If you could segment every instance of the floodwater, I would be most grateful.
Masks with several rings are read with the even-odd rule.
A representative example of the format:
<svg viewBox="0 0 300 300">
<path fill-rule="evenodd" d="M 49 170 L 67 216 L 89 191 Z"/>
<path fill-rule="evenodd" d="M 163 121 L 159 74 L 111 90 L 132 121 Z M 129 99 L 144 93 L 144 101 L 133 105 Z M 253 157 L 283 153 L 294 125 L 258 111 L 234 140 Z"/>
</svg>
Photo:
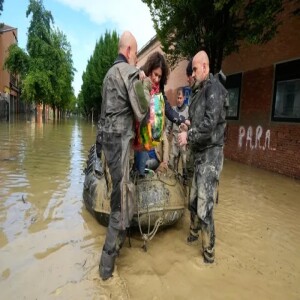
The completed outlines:
<svg viewBox="0 0 300 300">
<path fill-rule="evenodd" d="M 200 244 L 189 245 L 185 243 L 189 225 L 188 211 L 175 226 L 159 231 L 149 244 L 147 253 L 142 250 L 142 241 L 137 231 L 131 238 L 131 248 L 127 240 L 116 263 L 116 270 L 112 279 L 104 282 L 99 278 L 98 271 L 99 256 L 105 237 L 106 228 L 98 224 L 87 211 L 82 201 L 83 173 L 88 152 L 95 139 L 96 127 L 81 120 L 69 120 L 60 122 L 36 123 L 32 121 L 16 121 L 12 123 L 0 123 L 0 299 L 200 299 L 300 299 L 300 182 L 289 178 L 226 160 L 221 178 L 219 202 L 215 209 L 216 237 L 216 262 L 211 265 L 204 264 L 200 255 Z"/>
</svg>

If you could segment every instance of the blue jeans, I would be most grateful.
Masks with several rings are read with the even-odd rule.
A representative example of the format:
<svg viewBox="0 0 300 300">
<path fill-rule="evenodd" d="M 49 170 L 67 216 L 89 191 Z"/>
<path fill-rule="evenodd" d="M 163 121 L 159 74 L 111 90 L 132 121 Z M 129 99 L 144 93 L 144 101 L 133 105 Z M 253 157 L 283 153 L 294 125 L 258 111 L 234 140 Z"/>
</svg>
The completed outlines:
<svg viewBox="0 0 300 300">
<path fill-rule="evenodd" d="M 157 159 L 149 157 L 148 151 L 136 151 L 135 154 L 135 162 L 136 168 L 139 174 L 140 175 L 144 176 L 145 174 L 145 169 L 148 168 L 154 170 L 156 170 L 159 165 L 159 161 Z"/>
</svg>

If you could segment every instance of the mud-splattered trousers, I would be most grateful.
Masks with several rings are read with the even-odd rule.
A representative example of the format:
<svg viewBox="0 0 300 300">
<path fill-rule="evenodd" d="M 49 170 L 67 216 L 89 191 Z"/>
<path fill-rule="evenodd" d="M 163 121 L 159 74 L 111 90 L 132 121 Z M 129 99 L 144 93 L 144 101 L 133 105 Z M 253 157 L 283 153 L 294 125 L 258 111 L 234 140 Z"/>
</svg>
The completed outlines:
<svg viewBox="0 0 300 300">
<path fill-rule="evenodd" d="M 183 173 L 186 174 L 187 162 L 187 151 L 186 146 L 179 146 L 173 137 L 173 139 L 172 140 L 170 158 L 170 164 L 173 169 L 177 172 L 178 172 L 179 161 L 181 158 L 182 164 Z"/>
<path fill-rule="evenodd" d="M 180 158 L 182 162 L 182 166 L 184 175 L 186 175 L 186 171 L 187 153 L 186 146 L 179 146 L 177 137 L 179 132 L 179 126 L 175 123 L 168 121 L 167 126 L 167 131 L 169 135 L 172 132 L 173 137 L 172 138 L 171 148 L 170 155 L 170 166 L 175 170 L 178 172 L 178 167 Z M 181 108 L 176 106 L 172 108 L 176 111 L 179 115 L 185 117 L 183 118 L 188 119 L 188 108 L 184 103 Z"/>
<path fill-rule="evenodd" d="M 130 227 L 130 222 L 133 216 L 135 185 L 129 180 L 129 158 L 131 145 L 134 135 L 132 134 L 124 134 L 124 135 L 113 133 L 103 133 L 103 140 L 102 144 L 103 150 L 108 167 L 112 183 L 112 190 L 110 204 L 111 209 L 109 223 L 102 255 L 101 260 L 103 267 L 107 267 L 112 271 L 107 271 L 111 274 L 113 270 L 114 260 L 122 246 L 126 236 L 126 228 Z"/>
<path fill-rule="evenodd" d="M 209 261 L 213 261 L 214 257 L 215 233 L 213 213 L 214 204 L 216 199 L 220 175 L 223 165 L 223 147 L 211 147 L 197 154 L 197 158 L 194 164 L 194 171 L 191 189 L 190 193 L 189 208 L 191 215 L 190 234 L 196 238 L 198 238 L 200 230 L 204 258 Z"/>
<path fill-rule="evenodd" d="M 119 56 L 112 68 L 107 73 L 103 83 L 101 115 L 100 124 L 100 131 L 97 138 L 98 143 L 101 144 L 109 171 L 112 183 L 112 188 L 110 204 L 111 209 L 108 227 L 106 237 L 101 256 L 99 267 L 100 276 L 104 279 L 111 277 L 114 270 L 115 260 L 124 241 L 126 236 L 126 228 L 129 228 L 133 216 L 134 208 L 134 191 L 135 187 L 129 178 L 129 159 L 134 137 L 134 119 L 141 122 L 146 115 L 149 107 L 151 86 L 147 86 L 147 83 L 141 83 L 138 79 L 138 70 L 128 64 L 123 56 Z"/>
<path fill-rule="evenodd" d="M 192 97 L 189 109 L 189 115 L 191 123 L 191 127 L 188 131 L 188 141 L 194 161 L 194 172 L 190 196 L 189 209 L 191 213 L 190 235 L 187 241 L 191 241 L 198 238 L 199 229 L 201 232 L 204 260 L 208 262 L 213 262 L 214 258 L 215 232 L 213 214 L 214 203 L 216 199 L 219 179 L 223 164 L 223 154 L 224 132 L 226 125 L 225 117 L 228 104 L 228 94 L 225 88 L 217 79 L 210 75 L 208 79 L 203 82 L 195 84 L 193 88 Z"/>
</svg>

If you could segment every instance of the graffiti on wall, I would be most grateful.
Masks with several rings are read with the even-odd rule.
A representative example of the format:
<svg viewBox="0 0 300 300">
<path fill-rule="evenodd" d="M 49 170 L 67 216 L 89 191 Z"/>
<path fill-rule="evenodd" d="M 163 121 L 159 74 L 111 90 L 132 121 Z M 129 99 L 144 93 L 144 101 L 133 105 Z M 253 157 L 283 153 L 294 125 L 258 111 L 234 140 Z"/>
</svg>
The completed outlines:
<svg viewBox="0 0 300 300">
<path fill-rule="evenodd" d="M 264 134 L 263 127 L 259 125 L 259 127 L 258 125 L 254 131 L 253 126 L 249 126 L 246 131 L 246 129 L 244 126 L 240 126 L 239 129 L 239 134 L 238 145 L 240 149 L 244 144 L 246 149 L 247 149 L 254 150 L 252 149 L 260 150 L 264 150 L 268 149 L 271 150 L 275 150 L 277 149 L 271 147 L 270 145 L 271 139 L 271 134 L 270 129 L 266 130 Z"/>
</svg>

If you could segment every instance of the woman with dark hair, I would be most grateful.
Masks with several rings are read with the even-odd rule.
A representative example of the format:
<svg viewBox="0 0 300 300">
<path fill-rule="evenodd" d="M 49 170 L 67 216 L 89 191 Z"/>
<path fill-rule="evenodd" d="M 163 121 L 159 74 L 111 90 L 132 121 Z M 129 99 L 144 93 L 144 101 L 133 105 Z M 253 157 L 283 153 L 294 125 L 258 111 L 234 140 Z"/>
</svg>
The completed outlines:
<svg viewBox="0 0 300 300">
<path fill-rule="evenodd" d="M 186 119 L 182 116 L 180 116 L 177 112 L 173 110 L 166 97 L 164 93 L 164 86 L 166 85 L 168 77 L 170 72 L 167 64 L 164 57 L 160 52 L 156 51 L 151 54 L 148 58 L 145 64 L 141 68 L 144 72 L 147 77 L 149 77 L 152 83 L 152 89 L 155 94 L 160 92 L 163 94 L 165 102 L 165 114 L 168 119 L 172 122 L 179 126 L 181 123 L 185 123 Z"/>
<path fill-rule="evenodd" d="M 159 93 L 163 94 L 165 105 L 165 114 L 168 119 L 172 122 L 179 126 L 182 123 L 188 122 L 187 123 L 189 126 L 189 121 L 183 116 L 178 114 L 175 110 L 173 110 L 166 97 L 164 93 L 164 86 L 166 85 L 169 74 L 170 73 L 169 68 L 164 57 L 160 52 L 157 51 L 150 54 L 146 62 L 141 68 L 141 69 L 150 80 L 152 84 L 152 89 L 150 93 L 151 95 Z M 152 151 L 148 153 L 148 151 L 135 151 L 135 160 L 136 168 L 140 176 L 143 177 L 145 174 L 145 167 L 149 159 L 149 153 L 151 154 L 150 158 L 154 158 L 151 156 L 154 152 Z"/>
</svg>

